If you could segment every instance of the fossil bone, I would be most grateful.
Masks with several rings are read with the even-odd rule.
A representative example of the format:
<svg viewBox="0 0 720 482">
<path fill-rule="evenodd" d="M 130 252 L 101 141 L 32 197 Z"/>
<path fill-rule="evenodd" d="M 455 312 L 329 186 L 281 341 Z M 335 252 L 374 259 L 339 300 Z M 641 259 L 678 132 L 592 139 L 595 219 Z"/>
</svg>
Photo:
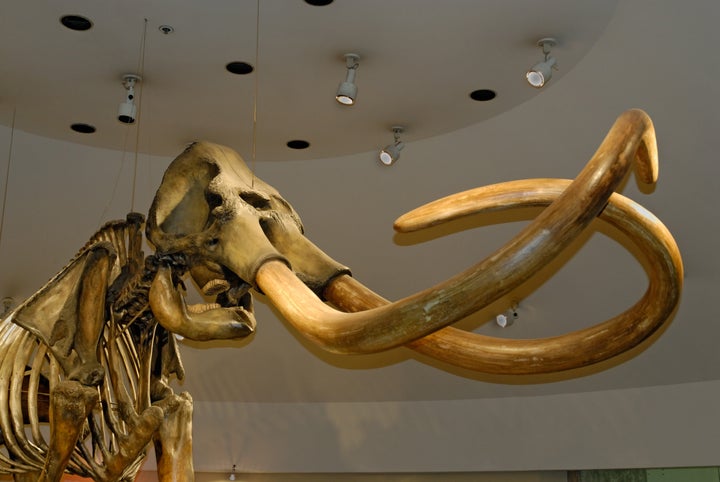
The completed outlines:
<svg viewBox="0 0 720 482">
<path fill-rule="evenodd" d="M 0 323 L 0 431 L 7 455 L 0 451 L 0 472 L 22 474 L 43 481 L 59 481 L 65 471 L 105 482 L 132 479 L 139 469 L 149 443 L 155 444 L 160 480 L 192 481 L 191 434 L 192 400 L 188 394 L 176 395 L 167 385 L 170 376 L 184 377 L 184 373 L 172 332 L 166 331 L 177 326 L 183 335 L 196 339 L 237 338 L 249 335 L 254 329 L 254 320 L 247 307 L 220 305 L 209 315 L 188 313 L 178 287 L 179 279 L 187 267 L 181 257 L 144 257 L 140 247 L 144 218 L 137 214 L 129 214 L 127 220 L 109 223 L 96 233 L 64 269 L 36 293 L 13 310 Z M 153 309 L 162 314 L 182 314 L 182 319 L 173 318 L 167 326 L 157 325 Z M 50 422 L 50 437 L 47 441 L 40 428 L 40 422 Z M 238 319 L 236 312 L 243 312 L 246 318 Z"/>
<path fill-rule="evenodd" d="M 487 187 L 474 195 L 460 194 L 405 215 L 395 223 L 398 230 L 418 229 L 467 212 L 509 209 L 530 204 L 548 206 L 530 225 L 494 254 L 446 282 L 391 304 L 352 281 L 346 268 L 328 258 L 305 238 L 297 215 L 275 189 L 253 177 L 238 155 L 224 147 L 201 143 L 193 145 L 169 167 L 149 215 L 148 236 L 163 252 L 192 252 L 218 266 L 203 265 L 204 276 L 195 280 L 201 286 L 212 278 L 207 273 L 233 272 L 244 282 L 262 290 L 283 315 L 305 336 L 327 350 L 339 353 L 371 353 L 406 344 L 460 366 L 500 373 L 533 373 L 565 370 L 614 356 L 639 343 L 672 317 L 682 286 L 682 261 L 671 235 L 656 218 L 643 223 L 643 210 L 612 195 L 634 163 L 639 178 L 646 183 L 656 182 L 658 166 L 654 128 L 648 116 L 640 110 L 628 110 L 617 119 L 594 156 L 573 182 L 564 184 L 551 180 L 531 180 Z M 533 276 L 567 247 L 610 203 L 606 219 L 622 228 L 658 261 L 650 270 L 651 286 L 641 301 L 625 313 L 599 326 L 555 339 L 516 342 L 460 335 L 452 329 L 423 338 L 485 307 Z M 570 346 L 580 342 L 592 355 L 574 353 Z M 323 302 L 324 298 L 347 312 L 337 311 Z M 253 247 L 239 254 L 240 241 Z"/>
<path fill-rule="evenodd" d="M 523 374 L 557 372 L 596 363 L 631 349 L 669 322 L 679 302 L 683 276 L 681 256 L 670 233 L 659 220 L 638 205 L 615 192 L 633 163 L 642 182 L 653 183 L 657 177 L 657 155 L 652 122 L 644 112 L 630 109 L 620 116 L 591 160 L 574 181 L 542 179 L 508 182 L 452 195 L 412 211 L 395 221 L 397 231 L 414 231 L 471 214 L 532 206 L 545 208 L 540 215 L 507 244 L 481 262 L 441 284 L 392 303 L 353 280 L 347 268 L 329 257 L 305 237 L 299 216 L 274 188 L 254 176 L 237 153 L 225 147 L 203 142 L 192 144 L 168 166 L 149 212 L 146 232 L 157 251 L 146 258 L 141 250 L 143 216 L 133 214 L 100 230 L 56 277 L 0 320 L 0 432 L 6 452 L 0 451 L 0 472 L 31 475 L 36 479 L 57 481 L 65 470 L 104 482 L 132 478 L 138 471 L 148 445 L 154 442 L 160 481 L 192 481 L 191 430 L 192 400 L 189 394 L 176 395 L 168 386 L 170 376 L 185 376 L 173 333 L 196 340 L 240 338 L 255 331 L 251 289 L 260 290 L 301 333 L 325 349 L 340 353 L 370 353 L 403 345 L 452 364 L 488 373 Z M 533 340 L 507 340 L 478 335 L 447 326 L 494 302 L 537 273 L 563 250 L 597 217 L 617 227 L 645 253 L 649 285 L 643 297 L 625 312 L 601 324 L 556 337 Z M 186 272 L 212 301 L 198 306 L 187 306 L 181 287 Z M 51 439 L 46 441 L 38 424 L 50 415 Z"/>
<path fill-rule="evenodd" d="M 343 278 L 336 279 L 324 294 L 329 300 L 353 313 L 335 311 L 317 299 L 279 262 L 267 262 L 258 272 L 257 283 L 286 318 L 310 339 L 329 350 L 340 353 L 370 353 L 413 342 L 490 304 L 528 279 L 561 252 L 610 203 L 607 218 L 627 232 L 651 257 L 650 285 L 645 295 L 634 307 L 608 322 L 564 336 L 544 340 L 514 341 L 469 335 L 460 338 L 456 330 L 436 334 L 427 341 L 419 341 L 413 346 L 424 352 L 461 366 L 498 373 L 538 373 L 559 371 L 594 363 L 626 351 L 645 339 L 669 319 L 678 302 L 682 284 L 682 262 L 673 238 L 659 221 L 638 207 L 611 196 L 635 160 L 639 177 L 647 184 L 657 179 L 657 155 L 653 125 L 648 116 L 640 110 L 631 110 L 620 116 L 589 163 L 572 183 L 559 183 L 554 180 L 532 180 L 486 188 L 478 195 L 460 194 L 427 206 L 400 218 L 396 223 L 397 230 L 418 229 L 467 212 L 535 205 L 548 206 L 531 224 L 498 251 L 468 270 L 441 284 L 394 303 L 388 303 Z M 548 191 L 532 200 L 533 192 Z"/>
</svg>

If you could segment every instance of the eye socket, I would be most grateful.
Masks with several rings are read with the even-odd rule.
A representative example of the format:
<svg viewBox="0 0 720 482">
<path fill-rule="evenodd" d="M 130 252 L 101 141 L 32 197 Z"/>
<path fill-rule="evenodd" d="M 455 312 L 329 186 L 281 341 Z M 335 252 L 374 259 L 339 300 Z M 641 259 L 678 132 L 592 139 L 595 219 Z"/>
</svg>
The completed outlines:
<svg viewBox="0 0 720 482">
<path fill-rule="evenodd" d="M 261 193 L 253 191 L 240 192 L 240 198 L 248 204 L 256 209 L 261 210 L 266 210 L 270 209 L 270 199 Z"/>
<path fill-rule="evenodd" d="M 205 243 L 206 248 L 210 249 L 214 249 L 219 243 L 219 239 L 217 238 L 212 238 L 208 240 Z"/>
<path fill-rule="evenodd" d="M 215 208 L 221 205 L 222 205 L 222 197 L 219 195 L 215 193 L 209 191 L 205 193 L 205 198 L 207 203 L 210 208 L 211 211 Z"/>
</svg>

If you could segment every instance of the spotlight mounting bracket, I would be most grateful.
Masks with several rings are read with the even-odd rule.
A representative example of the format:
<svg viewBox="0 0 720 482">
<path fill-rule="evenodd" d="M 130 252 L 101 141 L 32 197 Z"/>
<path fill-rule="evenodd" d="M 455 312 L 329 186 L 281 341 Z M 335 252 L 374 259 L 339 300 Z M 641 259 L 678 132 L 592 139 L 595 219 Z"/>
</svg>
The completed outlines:
<svg viewBox="0 0 720 482">
<path fill-rule="evenodd" d="M 361 56 L 355 53 L 345 53 L 344 57 L 346 61 L 346 65 L 348 69 L 356 68 L 358 65 Z"/>
<path fill-rule="evenodd" d="M 556 47 L 558 43 L 556 39 L 551 37 L 544 37 L 537 41 L 537 46 L 542 48 L 544 54 L 548 54 L 552 48 Z"/>
<path fill-rule="evenodd" d="M 555 38 L 549 37 L 544 37 L 546 38 L 541 38 L 537 43 L 538 46 L 542 47 L 546 45 L 550 47 L 554 47 L 557 46 L 557 41 Z"/>
<path fill-rule="evenodd" d="M 127 86 L 127 84 L 131 84 L 131 85 L 142 80 L 141 76 L 140 76 L 136 74 L 124 74 L 122 77 L 123 84 Z"/>
</svg>

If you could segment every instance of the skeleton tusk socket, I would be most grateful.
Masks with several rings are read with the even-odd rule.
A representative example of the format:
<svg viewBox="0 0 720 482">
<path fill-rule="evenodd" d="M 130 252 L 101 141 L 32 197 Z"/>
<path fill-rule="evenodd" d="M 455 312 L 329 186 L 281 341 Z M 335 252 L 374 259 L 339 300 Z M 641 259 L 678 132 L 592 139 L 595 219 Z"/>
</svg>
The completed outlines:
<svg viewBox="0 0 720 482">
<path fill-rule="evenodd" d="M 657 178 L 657 154 L 652 120 L 641 110 L 629 110 L 619 117 L 590 161 L 573 182 L 528 226 L 507 244 L 495 253 L 466 271 L 436 286 L 394 303 L 355 313 L 344 313 L 333 310 L 322 303 L 281 263 L 267 262 L 258 271 L 256 282 L 282 314 L 305 335 L 326 349 L 340 353 L 366 353 L 384 350 L 413 341 L 461 319 L 491 303 L 524 282 L 548 263 L 579 235 L 603 209 L 635 159 L 639 176 L 647 183 Z M 646 307 L 658 293 L 652 292 L 638 309 Z"/>
</svg>

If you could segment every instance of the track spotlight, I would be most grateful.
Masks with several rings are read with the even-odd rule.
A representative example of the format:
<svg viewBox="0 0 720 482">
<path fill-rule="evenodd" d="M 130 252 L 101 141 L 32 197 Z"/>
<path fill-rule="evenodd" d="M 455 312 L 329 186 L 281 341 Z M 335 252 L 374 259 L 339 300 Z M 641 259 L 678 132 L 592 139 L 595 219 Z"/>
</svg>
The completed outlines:
<svg viewBox="0 0 720 482">
<path fill-rule="evenodd" d="M 502 313 L 501 313 L 496 316 L 496 322 L 499 327 L 504 328 L 511 326 L 519 317 L 518 311 L 518 307 L 517 303 L 513 301 L 509 309 Z"/>
<path fill-rule="evenodd" d="M 140 76 L 133 74 L 127 74 L 122 77 L 123 86 L 126 90 L 125 100 L 120 104 L 118 112 L 118 120 L 123 123 L 128 124 L 133 124 L 136 119 L 136 107 L 134 102 L 135 94 L 135 84 L 141 80 Z"/>
<path fill-rule="evenodd" d="M 536 88 L 541 88 L 551 79 L 552 71 L 556 64 L 556 59 L 550 56 L 551 49 L 557 45 L 557 41 L 552 38 L 543 38 L 536 43 L 541 47 L 544 55 L 544 60 L 533 66 L 526 74 L 527 81 L 532 86 Z"/>
<path fill-rule="evenodd" d="M 400 151 L 404 148 L 404 144 L 399 139 L 400 135 L 405 129 L 401 126 L 393 126 L 392 131 L 394 135 L 394 142 L 386 146 L 380 151 L 379 156 L 380 161 L 385 165 L 390 166 L 400 158 Z"/>
<path fill-rule="evenodd" d="M 340 103 L 346 105 L 354 105 L 356 98 L 358 89 L 355 83 L 356 72 L 359 66 L 359 55 L 351 53 L 345 54 L 347 72 L 345 81 L 343 81 L 339 86 L 336 95 L 336 100 Z"/>
</svg>

